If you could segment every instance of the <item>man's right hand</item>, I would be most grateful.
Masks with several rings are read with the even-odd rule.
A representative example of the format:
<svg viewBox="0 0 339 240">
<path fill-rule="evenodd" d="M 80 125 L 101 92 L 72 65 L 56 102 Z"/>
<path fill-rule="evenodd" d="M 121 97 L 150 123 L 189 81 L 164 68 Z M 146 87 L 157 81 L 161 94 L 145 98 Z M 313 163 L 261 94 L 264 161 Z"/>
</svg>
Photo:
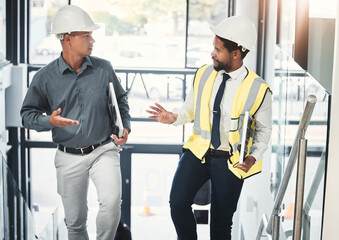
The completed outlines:
<svg viewBox="0 0 339 240">
<path fill-rule="evenodd" d="M 60 127 L 65 127 L 75 125 L 79 125 L 80 123 L 79 121 L 66 118 L 61 117 L 60 112 L 61 114 L 61 108 L 56 109 L 58 110 L 53 111 L 53 112 L 50 117 L 50 122 L 53 126 Z"/>
<path fill-rule="evenodd" d="M 147 118 L 150 118 L 155 119 L 159 122 L 163 123 L 170 124 L 176 121 L 178 114 L 175 114 L 171 112 L 166 111 L 160 104 L 156 103 L 155 102 L 155 106 L 150 106 L 150 108 L 154 111 L 148 110 L 145 111 L 152 115 Z"/>
</svg>

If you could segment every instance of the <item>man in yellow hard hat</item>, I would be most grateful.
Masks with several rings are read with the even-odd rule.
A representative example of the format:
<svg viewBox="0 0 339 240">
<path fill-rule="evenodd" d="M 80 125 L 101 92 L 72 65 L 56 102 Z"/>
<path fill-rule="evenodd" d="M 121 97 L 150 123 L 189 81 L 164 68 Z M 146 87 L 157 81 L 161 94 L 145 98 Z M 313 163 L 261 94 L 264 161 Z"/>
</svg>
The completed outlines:
<svg viewBox="0 0 339 240">
<path fill-rule="evenodd" d="M 173 181 L 170 196 L 171 217 L 180 240 L 193 240 L 197 239 L 195 219 L 191 207 L 197 192 L 207 181 L 211 179 L 211 203 L 210 240 L 231 240 L 232 217 L 236 210 L 244 179 L 261 171 L 263 153 L 266 151 L 272 128 L 271 92 L 268 84 L 253 72 L 244 66 L 243 60 L 249 51 L 254 49 L 257 33 L 254 25 L 248 18 L 241 16 L 235 16 L 226 19 L 210 29 L 216 34 L 213 43 L 214 49 L 211 54 L 213 61 L 213 65 L 205 65 L 197 70 L 193 83 L 192 89 L 182 107 L 169 112 L 160 105 L 151 106 L 147 112 L 152 115 L 148 118 L 152 118 L 162 123 L 177 125 L 188 123 L 194 120 L 193 133 L 183 147 L 184 152 L 180 159 Z M 252 135 L 248 136 L 244 158 L 240 160 L 241 150 L 241 144 L 245 114 L 253 118 L 250 127 Z"/>
<path fill-rule="evenodd" d="M 87 214 L 87 197 L 89 178 L 93 181 L 97 191 L 99 204 L 99 210 L 96 221 L 97 225 L 97 239 L 104 240 L 113 240 L 115 235 L 121 215 L 121 179 L 119 146 L 126 143 L 130 129 L 130 119 L 127 95 L 120 84 L 110 62 L 99 58 L 90 56 L 93 49 L 94 40 L 91 32 L 99 28 L 85 11 L 78 7 L 71 5 L 58 9 L 52 24 L 52 32 L 61 40 L 62 50 L 60 57 L 38 71 L 35 75 L 26 95 L 21 111 L 23 126 L 38 131 L 52 131 L 53 140 L 58 146 L 55 157 L 55 164 L 57 176 L 57 190 L 62 199 L 64 207 L 69 240 L 85 240 L 89 239 L 86 228 Z M 116 113 L 110 108 L 109 83 L 113 83 L 114 88 L 124 129 L 121 138 L 117 137 L 115 122 Z"/>
</svg>

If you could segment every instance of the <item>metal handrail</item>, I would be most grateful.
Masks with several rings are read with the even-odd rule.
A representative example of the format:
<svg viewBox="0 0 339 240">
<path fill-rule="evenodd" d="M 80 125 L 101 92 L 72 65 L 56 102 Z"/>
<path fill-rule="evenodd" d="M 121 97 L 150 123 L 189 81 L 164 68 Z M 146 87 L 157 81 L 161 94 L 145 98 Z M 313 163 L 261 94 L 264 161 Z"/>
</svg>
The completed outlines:
<svg viewBox="0 0 339 240">
<path fill-rule="evenodd" d="M 303 210 L 303 199 L 305 184 L 305 171 L 306 167 L 307 149 L 307 139 L 305 139 L 303 135 L 299 140 L 298 162 L 297 171 L 296 191 L 295 204 L 294 218 L 293 231 L 293 239 L 301 239 L 302 226 Z"/>
<path fill-rule="evenodd" d="M 273 222 L 274 216 L 279 214 L 280 207 L 283 199 L 285 195 L 288 184 L 295 164 L 298 151 L 298 144 L 299 138 L 304 137 L 307 128 L 311 118 L 315 105 L 317 98 L 313 95 L 308 95 L 307 102 L 302 116 L 296 136 L 290 154 L 289 158 L 283 178 L 279 188 L 272 212 L 269 221 L 268 225 L 266 229 L 267 233 L 272 235 L 273 229 Z"/>
</svg>

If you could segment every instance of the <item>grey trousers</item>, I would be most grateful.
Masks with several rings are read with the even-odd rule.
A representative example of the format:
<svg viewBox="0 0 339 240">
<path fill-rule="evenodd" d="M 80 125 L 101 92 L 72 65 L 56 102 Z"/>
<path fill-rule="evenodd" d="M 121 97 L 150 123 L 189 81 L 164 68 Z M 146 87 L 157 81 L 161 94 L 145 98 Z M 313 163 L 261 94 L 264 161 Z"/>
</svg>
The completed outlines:
<svg viewBox="0 0 339 240">
<path fill-rule="evenodd" d="M 98 195 L 99 209 L 96 220 L 97 234 L 97 240 L 113 240 L 120 220 L 121 212 L 121 186 L 120 155 L 117 146 L 111 142 L 97 148 L 89 154 L 84 156 L 80 155 L 65 153 L 57 149 L 55 157 L 55 164 L 57 176 L 57 184 L 58 194 L 61 196 L 64 208 L 69 240 L 89 240 L 86 228 L 87 216 L 88 209 L 87 204 L 87 197 L 89 182 L 90 178 L 93 182 Z"/>
</svg>

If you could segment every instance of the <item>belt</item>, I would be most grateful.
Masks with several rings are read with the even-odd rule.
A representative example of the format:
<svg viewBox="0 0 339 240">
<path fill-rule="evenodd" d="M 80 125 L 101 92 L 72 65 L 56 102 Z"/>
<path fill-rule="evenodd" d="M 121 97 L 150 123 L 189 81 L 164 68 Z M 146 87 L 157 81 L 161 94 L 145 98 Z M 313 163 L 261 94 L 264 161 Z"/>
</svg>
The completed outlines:
<svg viewBox="0 0 339 240">
<path fill-rule="evenodd" d="M 230 155 L 228 151 L 217 150 L 215 149 L 209 148 L 208 153 L 211 156 L 222 156 L 228 158 L 230 157 Z"/>
<path fill-rule="evenodd" d="M 97 144 L 84 147 L 78 148 L 71 148 L 64 146 L 60 144 L 58 145 L 58 149 L 64 152 L 74 154 L 78 154 L 85 155 L 90 153 L 95 149 L 98 147 L 108 143 L 112 141 L 112 139 L 113 138 L 109 137 L 104 141 L 102 142 Z"/>
</svg>

